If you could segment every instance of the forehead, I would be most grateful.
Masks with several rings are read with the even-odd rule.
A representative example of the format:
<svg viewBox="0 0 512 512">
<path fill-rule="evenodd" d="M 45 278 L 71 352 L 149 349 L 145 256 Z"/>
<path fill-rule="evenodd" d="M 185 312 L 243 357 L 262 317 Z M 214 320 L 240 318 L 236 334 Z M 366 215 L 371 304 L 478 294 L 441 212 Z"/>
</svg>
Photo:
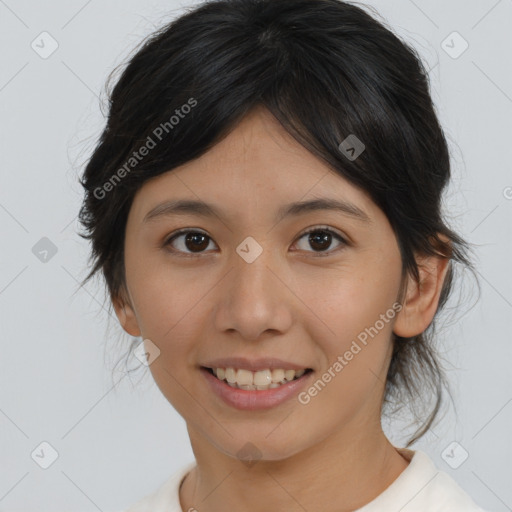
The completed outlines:
<svg viewBox="0 0 512 512">
<path fill-rule="evenodd" d="M 136 194 L 133 205 L 134 213 L 140 221 L 159 203 L 175 199 L 186 199 L 218 204 L 235 214 L 251 216 L 260 216 L 271 211 L 274 215 L 285 204 L 311 199 L 324 198 L 337 199 L 349 202 L 372 217 L 376 214 L 376 206 L 366 192 L 354 186 L 295 140 L 266 109 L 259 107 L 250 111 L 227 136 L 200 157 L 146 182 Z"/>
<path fill-rule="evenodd" d="M 268 183 L 268 177 L 272 178 L 272 184 L 278 185 L 282 181 L 287 184 L 293 176 L 295 181 L 300 181 L 300 187 L 303 179 L 319 179 L 325 176 L 328 169 L 325 164 L 320 161 L 295 140 L 280 124 L 269 111 L 261 107 L 256 107 L 248 113 L 228 135 L 199 158 L 183 165 L 176 170 L 192 178 L 200 174 L 205 175 L 207 171 L 228 181 L 235 181 L 257 183 Z"/>
</svg>

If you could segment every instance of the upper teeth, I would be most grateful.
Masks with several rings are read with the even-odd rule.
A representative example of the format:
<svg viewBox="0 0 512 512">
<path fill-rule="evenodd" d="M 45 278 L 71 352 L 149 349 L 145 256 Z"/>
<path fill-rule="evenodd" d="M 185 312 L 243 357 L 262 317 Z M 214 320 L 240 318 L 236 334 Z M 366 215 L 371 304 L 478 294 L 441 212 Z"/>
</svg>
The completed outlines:
<svg viewBox="0 0 512 512">
<path fill-rule="evenodd" d="M 212 369 L 219 380 L 226 380 L 229 385 L 243 389 L 256 389 L 261 390 L 278 387 L 287 382 L 300 377 L 305 373 L 306 369 L 296 370 L 272 369 L 267 369 L 254 372 L 244 369 L 237 369 L 229 368 L 214 368 Z"/>
</svg>

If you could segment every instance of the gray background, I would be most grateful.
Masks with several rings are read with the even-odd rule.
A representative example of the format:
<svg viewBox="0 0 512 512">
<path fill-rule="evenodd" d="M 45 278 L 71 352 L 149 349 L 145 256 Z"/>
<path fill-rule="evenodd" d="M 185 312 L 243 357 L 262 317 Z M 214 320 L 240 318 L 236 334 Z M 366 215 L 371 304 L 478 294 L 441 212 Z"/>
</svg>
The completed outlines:
<svg viewBox="0 0 512 512">
<path fill-rule="evenodd" d="M 184 463 L 193 460 L 184 423 L 155 386 L 150 375 L 138 371 L 127 376 L 121 363 L 114 369 L 129 340 L 102 307 L 105 292 L 94 282 L 74 293 L 87 270 L 88 244 L 77 235 L 77 213 L 83 193 L 77 179 L 104 123 L 98 100 L 108 74 L 143 37 L 193 3 L 157 0 L 62 1 L 0 0 L 1 65 L 0 70 L 0 185 L 0 221 L 2 240 L 0 255 L 0 321 L 3 356 L 0 363 L 0 511 L 121 510 L 155 488 Z M 510 171 L 512 122 L 511 24 L 512 0 L 369 1 L 401 36 L 413 43 L 429 66 L 435 104 L 450 142 L 455 176 L 446 200 L 450 221 L 477 249 L 482 295 L 476 306 L 475 287 L 470 279 L 460 292 L 464 304 L 440 334 L 457 406 L 414 447 L 425 451 L 484 507 L 496 511 L 512 510 L 512 443 L 510 433 L 512 414 L 511 358 L 512 274 L 509 270 L 512 240 L 512 176 Z M 51 49 L 51 39 L 39 35 L 46 30 L 59 46 L 52 55 L 44 59 L 30 45 Z M 402 434 L 399 424 L 389 428 L 389 436 L 399 444 Z M 47 441 L 59 456 L 46 470 L 39 465 L 51 461 L 52 449 L 40 443 Z M 454 31 L 467 41 L 469 48 L 457 58 L 452 57 L 463 48 Z M 466 453 L 469 457 L 456 468 Z"/>
</svg>

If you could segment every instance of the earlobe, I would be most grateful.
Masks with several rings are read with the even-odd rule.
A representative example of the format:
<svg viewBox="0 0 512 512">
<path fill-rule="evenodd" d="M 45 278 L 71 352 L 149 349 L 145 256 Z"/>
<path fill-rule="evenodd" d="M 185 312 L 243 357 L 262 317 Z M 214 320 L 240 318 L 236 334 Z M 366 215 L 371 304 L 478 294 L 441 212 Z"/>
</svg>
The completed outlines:
<svg viewBox="0 0 512 512">
<path fill-rule="evenodd" d="M 135 337 L 141 336 L 141 331 L 139 327 L 135 313 L 132 306 L 130 305 L 128 301 L 120 297 L 112 298 L 112 303 L 115 310 L 116 315 L 123 329 L 129 334 Z"/>
<path fill-rule="evenodd" d="M 407 276 L 407 290 L 402 309 L 398 315 L 394 326 L 393 333 L 401 337 L 413 337 L 425 331 L 432 321 L 437 310 L 444 281 L 449 267 L 450 259 L 446 257 L 434 256 L 429 256 L 418 261 L 419 283 L 411 276 Z"/>
</svg>

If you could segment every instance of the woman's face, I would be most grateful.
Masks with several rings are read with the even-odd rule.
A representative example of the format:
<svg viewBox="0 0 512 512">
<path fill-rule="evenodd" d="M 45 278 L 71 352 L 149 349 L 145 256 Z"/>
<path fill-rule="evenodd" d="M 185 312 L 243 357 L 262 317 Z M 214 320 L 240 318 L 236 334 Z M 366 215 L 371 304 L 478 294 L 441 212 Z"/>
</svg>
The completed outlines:
<svg viewBox="0 0 512 512">
<path fill-rule="evenodd" d="M 348 183 L 291 138 L 266 110 L 253 110 L 230 135 L 201 157 L 145 183 L 135 196 L 127 222 L 125 245 L 126 280 L 129 297 L 124 312 L 115 306 L 122 324 L 131 335 L 142 336 L 150 356 L 150 372 L 164 395 L 185 420 L 193 443 L 237 457 L 277 460 L 302 452 L 335 435 L 363 438 L 380 427 L 380 409 L 391 351 L 391 340 L 401 279 L 401 261 L 397 241 L 385 215 L 365 193 Z M 272 389 L 246 390 L 230 387 L 202 367 L 234 367 L 225 373 L 244 382 L 254 378 L 263 386 L 274 376 Z M 215 212 L 186 209 L 149 214 L 165 202 L 186 201 L 208 203 Z M 316 200 L 337 201 L 346 205 L 337 209 L 296 208 L 284 216 L 290 204 Z M 293 383 L 281 385 L 286 369 L 312 369 Z M 179 229 L 191 232 L 172 237 Z"/>
</svg>

